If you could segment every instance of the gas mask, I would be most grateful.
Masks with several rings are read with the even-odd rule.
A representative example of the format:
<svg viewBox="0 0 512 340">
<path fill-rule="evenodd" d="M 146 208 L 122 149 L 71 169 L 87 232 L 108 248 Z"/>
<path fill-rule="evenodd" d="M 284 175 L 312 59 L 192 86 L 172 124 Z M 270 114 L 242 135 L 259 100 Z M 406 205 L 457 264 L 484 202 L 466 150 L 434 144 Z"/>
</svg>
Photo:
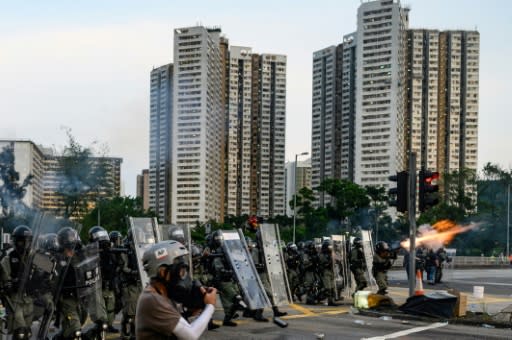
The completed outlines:
<svg viewBox="0 0 512 340">
<path fill-rule="evenodd" d="M 166 283 L 169 298 L 176 302 L 181 304 L 188 309 L 204 308 L 203 295 L 201 291 L 202 284 L 197 280 L 192 280 L 189 274 L 189 267 L 185 262 L 180 260 L 179 262 L 167 267 L 167 269 L 171 274 L 171 281 Z"/>
</svg>

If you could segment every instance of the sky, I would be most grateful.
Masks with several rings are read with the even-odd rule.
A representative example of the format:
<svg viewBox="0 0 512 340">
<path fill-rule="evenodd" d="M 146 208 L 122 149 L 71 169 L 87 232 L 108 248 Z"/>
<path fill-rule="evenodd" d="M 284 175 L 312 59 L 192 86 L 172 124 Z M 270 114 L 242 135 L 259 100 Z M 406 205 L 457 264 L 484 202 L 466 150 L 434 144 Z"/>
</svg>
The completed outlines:
<svg viewBox="0 0 512 340">
<path fill-rule="evenodd" d="M 173 28 L 198 25 L 219 26 L 231 45 L 249 46 L 257 53 L 287 54 L 287 104 L 286 159 L 292 161 L 297 153 L 310 152 L 311 136 L 311 109 L 312 55 L 314 51 L 340 43 L 344 35 L 355 31 L 357 10 L 361 0 L 311 1 L 264 1 L 172 1 L 98 0 L 48 1 L 0 0 L 0 139 L 22 139 L 58 149 L 67 144 L 66 128 L 70 129 L 80 144 L 89 146 L 96 142 L 109 147 L 108 156 L 122 157 L 122 183 L 124 194 L 135 196 L 136 175 L 148 166 L 149 140 L 149 76 L 152 68 L 172 62 Z M 480 40 L 479 169 L 488 162 L 496 163 L 506 168 L 512 168 L 512 155 L 508 148 L 512 146 L 512 114 L 508 114 L 512 48 L 510 43 L 512 0 L 410 0 L 400 2 L 410 7 L 410 28 L 423 28 L 479 30 Z"/>
</svg>

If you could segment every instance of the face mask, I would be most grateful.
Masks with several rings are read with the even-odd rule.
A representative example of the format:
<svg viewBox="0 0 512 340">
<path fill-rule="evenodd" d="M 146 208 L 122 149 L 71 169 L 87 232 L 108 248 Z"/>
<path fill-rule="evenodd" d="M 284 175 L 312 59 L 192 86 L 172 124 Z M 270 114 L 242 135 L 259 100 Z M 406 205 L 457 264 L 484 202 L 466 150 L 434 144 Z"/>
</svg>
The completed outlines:
<svg viewBox="0 0 512 340">
<path fill-rule="evenodd" d="M 186 308 L 193 309 L 202 308 L 204 307 L 203 296 L 200 289 L 202 285 L 199 281 L 191 279 L 188 273 L 188 266 L 181 264 L 179 265 L 174 265 L 169 268 L 171 272 L 171 280 L 167 285 L 167 289 L 169 298 L 176 302 L 183 304 Z"/>
</svg>

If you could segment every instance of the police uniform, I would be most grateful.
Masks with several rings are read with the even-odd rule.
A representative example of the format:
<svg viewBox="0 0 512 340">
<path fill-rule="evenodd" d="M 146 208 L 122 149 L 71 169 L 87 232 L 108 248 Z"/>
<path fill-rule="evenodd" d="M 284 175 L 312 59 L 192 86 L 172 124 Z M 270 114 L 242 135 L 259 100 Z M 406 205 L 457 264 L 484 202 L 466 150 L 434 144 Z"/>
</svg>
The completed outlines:
<svg viewBox="0 0 512 340">
<path fill-rule="evenodd" d="M 211 271 L 213 275 L 213 284 L 215 288 L 217 288 L 220 294 L 221 301 L 224 311 L 224 318 L 223 325 L 235 326 L 236 324 L 231 321 L 236 311 L 237 306 L 235 302 L 236 297 L 240 295 L 239 289 L 233 280 L 233 273 L 228 265 L 223 253 L 222 248 L 217 248 L 216 253 L 211 262 Z"/>
<path fill-rule="evenodd" d="M 128 249 L 128 253 L 120 253 L 121 281 L 122 288 L 121 289 L 123 309 L 122 318 L 122 328 L 121 337 L 125 339 L 135 338 L 135 321 L 137 301 L 141 291 L 141 286 L 140 277 L 137 266 L 137 257 L 130 245 L 127 245 Z"/>
<path fill-rule="evenodd" d="M 350 269 L 354 276 L 356 283 L 356 291 L 363 290 L 367 287 L 368 284 L 366 278 L 365 274 L 367 269 L 366 265 L 365 256 L 362 247 L 358 246 L 354 246 L 350 253 Z"/>
<path fill-rule="evenodd" d="M 20 254 L 15 247 L 8 250 L 5 256 L 0 263 L 0 274 L 3 290 L 12 304 L 8 306 L 7 314 L 8 312 L 7 324 L 9 333 L 12 334 L 15 339 L 23 334 L 25 336 L 30 333 L 30 329 L 33 318 L 33 299 L 27 290 L 28 282 L 22 282 L 26 268 L 27 254 Z M 22 292 L 19 291 L 21 285 L 24 288 Z M 8 308 L 14 308 L 14 311 Z"/>
</svg>

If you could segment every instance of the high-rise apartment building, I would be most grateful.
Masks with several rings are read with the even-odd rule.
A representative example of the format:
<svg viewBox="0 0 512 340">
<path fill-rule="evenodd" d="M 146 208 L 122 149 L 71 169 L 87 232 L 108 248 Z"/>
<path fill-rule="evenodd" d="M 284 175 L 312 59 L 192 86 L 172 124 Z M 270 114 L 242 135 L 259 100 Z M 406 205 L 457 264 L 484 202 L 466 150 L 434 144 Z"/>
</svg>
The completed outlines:
<svg viewBox="0 0 512 340">
<path fill-rule="evenodd" d="M 356 34 L 352 33 L 343 38 L 343 43 L 314 52 L 313 57 L 312 142 L 312 186 L 317 188 L 326 178 L 333 178 L 354 180 L 354 134 L 355 110 Z M 330 200 L 327 194 L 321 192 L 317 194 L 317 204 L 324 207 Z"/>
<path fill-rule="evenodd" d="M 171 222 L 179 224 L 191 224 L 197 221 L 207 221 L 211 219 L 219 221 L 223 220 L 223 187 L 224 117 L 225 110 L 223 92 L 225 86 L 222 82 L 224 66 L 221 47 L 221 32 L 219 28 L 189 27 L 174 30 L 174 61 L 172 147 L 172 183 Z"/>
<path fill-rule="evenodd" d="M 284 159 L 285 145 L 286 81 L 286 56 L 273 54 L 255 54 L 250 47 L 229 46 L 227 38 L 221 36 L 220 28 L 196 27 L 174 29 L 174 62 L 151 71 L 151 123 L 149 183 L 150 191 L 150 205 L 164 221 L 179 224 L 190 224 L 211 220 L 222 221 L 225 216 L 255 215 L 266 217 L 284 214 L 286 208 Z"/>
<path fill-rule="evenodd" d="M 417 167 L 445 173 L 463 169 L 477 170 L 477 148 L 479 81 L 479 33 L 475 31 L 447 31 L 412 29 L 408 31 L 407 57 L 408 61 L 408 103 L 409 149 L 417 153 Z"/>
<path fill-rule="evenodd" d="M 228 98 L 226 128 L 226 174 L 225 211 L 226 215 L 239 216 L 244 214 L 251 215 L 251 153 L 252 143 L 251 139 L 252 117 L 252 103 L 253 99 L 252 90 L 252 50 L 248 47 L 231 46 L 229 50 L 228 73 Z"/>
<path fill-rule="evenodd" d="M 335 46 L 331 46 L 313 53 L 313 86 L 312 109 L 312 186 L 317 187 L 327 178 L 339 178 L 340 174 L 336 172 L 335 166 L 336 162 L 337 147 L 336 142 L 339 137 L 339 127 L 337 123 L 340 119 L 341 109 L 337 100 L 339 94 L 341 89 L 337 80 L 340 71 L 337 61 L 340 49 Z M 318 193 L 318 199 L 319 205 L 324 206 L 326 198 L 324 193 Z"/>
<path fill-rule="evenodd" d="M 284 214 L 286 209 L 285 182 L 285 134 L 286 112 L 286 56 L 273 54 L 253 55 L 253 88 L 252 92 L 253 96 L 252 129 L 251 133 L 252 137 L 251 185 L 252 189 L 251 209 L 257 216 L 268 217 Z"/>
<path fill-rule="evenodd" d="M 152 70 L 150 77 L 150 139 L 149 162 L 149 206 L 158 216 L 161 222 L 168 223 L 171 218 L 171 204 L 172 200 L 171 189 L 172 173 L 171 162 L 173 110 L 173 64 L 167 64 Z"/>
<path fill-rule="evenodd" d="M 328 47 L 313 54 L 312 162 L 312 186 L 317 186 L 327 177 L 348 179 L 362 185 L 389 186 L 388 176 L 407 168 L 408 152 L 413 151 L 417 153 L 417 170 L 424 168 L 445 173 L 463 169 L 477 170 L 479 33 L 475 31 L 446 31 L 419 29 L 409 29 L 408 9 L 401 6 L 400 0 L 375 0 L 362 2 L 358 10 L 357 32 L 344 36 L 341 45 Z M 319 192 L 317 205 L 325 205 L 330 199 Z M 475 189 L 468 187 L 469 193 Z"/>
<path fill-rule="evenodd" d="M 406 30 L 408 26 L 408 9 L 401 6 L 399 1 L 385 0 L 363 2 L 358 10 L 357 22 L 356 91 L 355 139 L 354 152 L 355 156 L 354 169 L 354 181 L 364 186 L 370 185 L 387 187 L 389 183 L 389 175 L 403 169 L 406 163 L 405 132 L 406 123 L 405 102 L 406 98 L 405 57 Z"/>
</svg>

